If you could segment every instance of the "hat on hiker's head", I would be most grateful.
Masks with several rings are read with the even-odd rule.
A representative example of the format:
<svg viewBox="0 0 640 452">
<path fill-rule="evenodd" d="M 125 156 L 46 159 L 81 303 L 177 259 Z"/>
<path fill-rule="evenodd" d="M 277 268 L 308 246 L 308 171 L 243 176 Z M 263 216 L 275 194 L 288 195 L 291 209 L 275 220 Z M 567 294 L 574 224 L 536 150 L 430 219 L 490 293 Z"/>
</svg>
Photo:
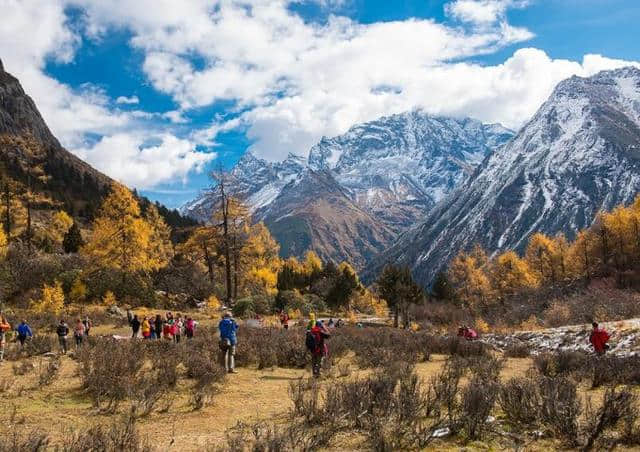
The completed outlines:
<svg viewBox="0 0 640 452">
<path fill-rule="evenodd" d="M 224 316 L 225 317 L 231 317 L 231 315 L 232 315 L 230 311 L 225 311 Z"/>
</svg>

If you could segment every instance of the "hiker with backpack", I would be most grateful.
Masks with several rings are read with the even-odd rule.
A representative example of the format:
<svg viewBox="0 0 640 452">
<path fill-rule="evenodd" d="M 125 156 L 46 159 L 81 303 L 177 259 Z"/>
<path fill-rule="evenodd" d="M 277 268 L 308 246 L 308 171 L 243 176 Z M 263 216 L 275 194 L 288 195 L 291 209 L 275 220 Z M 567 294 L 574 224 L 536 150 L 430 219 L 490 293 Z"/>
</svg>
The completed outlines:
<svg viewBox="0 0 640 452">
<path fill-rule="evenodd" d="M 58 339 L 59 344 L 62 352 L 62 354 L 66 354 L 68 348 L 67 341 L 67 337 L 69 333 L 69 328 L 64 319 L 61 319 L 57 327 L 56 332 Z"/>
<path fill-rule="evenodd" d="M 224 315 L 218 326 L 220 335 L 220 340 L 219 344 L 222 354 L 224 365 L 228 373 L 236 373 L 235 368 L 235 356 L 237 341 L 237 337 L 236 333 L 238 326 L 234 319 L 232 317 L 231 312 L 227 311 Z"/>
<path fill-rule="evenodd" d="M 592 322 L 592 330 L 589 339 L 589 341 L 593 347 L 596 354 L 599 355 L 603 355 L 609 349 L 609 345 L 606 343 L 609 341 L 610 337 L 609 333 L 603 328 L 599 327 L 598 322 Z"/>
<path fill-rule="evenodd" d="M 330 333 L 323 323 L 321 321 L 317 321 L 315 325 L 307 332 L 306 339 L 306 346 L 312 355 L 312 373 L 315 378 L 319 378 L 324 358 L 328 355 L 328 347 L 325 341 L 330 337 Z"/>
<path fill-rule="evenodd" d="M 11 330 L 11 326 L 4 314 L 4 313 L 0 312 L 0 362 L 4 361 L 4 354 L 6 343 L 6 333 Z"/>
</svg>

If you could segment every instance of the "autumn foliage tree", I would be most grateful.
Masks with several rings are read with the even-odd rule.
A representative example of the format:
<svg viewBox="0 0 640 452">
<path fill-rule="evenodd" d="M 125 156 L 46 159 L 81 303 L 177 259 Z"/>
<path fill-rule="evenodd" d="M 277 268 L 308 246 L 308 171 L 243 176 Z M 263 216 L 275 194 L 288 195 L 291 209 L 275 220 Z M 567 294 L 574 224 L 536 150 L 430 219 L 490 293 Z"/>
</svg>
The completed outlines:
<svg viewBox="0 0 640 452">
<path fill-rule="evenodd" d="M 93 231 L 87 244 L 83 247 L 82 252 L 92 260 L 97 266 L 120 272 L 123 286 L 125 283 L 127 274 L 143 273 L 159 269 L 167 265 L 169 257 L 167 250 L 168 246 L 164 222 L 158 218 L 151 225 L 146 219 L 142 217 L 138 203 L 129 190 L 120 184 L 114 183 L 111 193 L 105 200 L 93 225 Z"/>
<path fill-rule="evenodd" d="M 629 206 L 618 206 L 610 212 L 600 212 L 590 227 L 577 232 L 573 241 L 568 241 L 562 233 L 552 237 L 536 232 L 530 238 L 522 258 L 513 251 L 506 251 L 488 260 L 484 251 L 477 246 L 471 253 L 460 252 L 450 263 L 447 274 L 457 298 L 467 303 L 472 304 L 488 299 L 509 297 L 523 291 L 538 287 L 551 287 L 578 279 L 588 280 L 597 277 L 605 277 L 613 274 L 621 287 L 640 283 L 640 196 Z"/>
</svg>

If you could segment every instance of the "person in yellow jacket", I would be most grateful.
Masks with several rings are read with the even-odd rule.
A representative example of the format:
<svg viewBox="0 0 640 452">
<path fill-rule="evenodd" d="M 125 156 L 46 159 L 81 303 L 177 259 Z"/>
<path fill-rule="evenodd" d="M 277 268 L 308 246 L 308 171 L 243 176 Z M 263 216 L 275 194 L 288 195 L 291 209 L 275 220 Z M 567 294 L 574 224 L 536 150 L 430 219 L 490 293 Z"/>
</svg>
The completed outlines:
<svg viewBox="0 0 640 452">
<path fill-rule="evenodd" d="M 151 337 L 151 325 L 149 321 L 148 317 L 145 316 L 141 325 L 142 335 L 144 339 L 150 339 Z"/>
<path fill-rule="evenodd" d="M 314 314 L 313 312 L 309 314 L 309 321 L 306 328 L 307 331 L 311 331 L 311 329 L 315 326 L 316 322 L 315 312 Z"/>
<path fill-rule="evenodd" d="M 0 312 L 0 362 L 2 362 L 4 358 L 4 354 L 6 343 L 6 333 L 11 330 L 11 326 L 6 318 L 3 313 Z"/>
</svg>

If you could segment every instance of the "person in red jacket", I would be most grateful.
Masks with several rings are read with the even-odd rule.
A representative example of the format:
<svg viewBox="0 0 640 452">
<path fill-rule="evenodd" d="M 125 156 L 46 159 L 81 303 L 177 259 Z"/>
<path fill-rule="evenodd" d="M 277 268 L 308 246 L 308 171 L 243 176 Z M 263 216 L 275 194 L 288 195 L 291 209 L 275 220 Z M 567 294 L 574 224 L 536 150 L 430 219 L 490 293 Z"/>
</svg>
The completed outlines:
<svg viewBox="0 0 640 452">
<path fill-rule="evenodd" d="M 478 336 L 477 332 L 473 329 L 465 325 L 459 327 L 457 336 L 463 337 L 467 340 L 474 340 L 478 338 Z"/>
<path fill-rule="evenodd" d="M 323 359 L 328 355 L 328 347 L 325 341 L 330 337 L 330 333 L 321 321 L 317 321 L 310 332 L 314 339 L 314 346 L 311 351 L 312 355 L 312 364 L 313 376 L 317 379 L 320 375 Z"/>
<path fill-rule="evenodd" d="M 593 347 L 595 352 L 599 355 L 603 355 L 608 348 L 607 342 L 609 341 L 610 337 L 608 333 L 604 328 L 600 328 L 597 322 L 592 322 L 592 331 L 589 338 L 589 341 Z"/>
</svg>

